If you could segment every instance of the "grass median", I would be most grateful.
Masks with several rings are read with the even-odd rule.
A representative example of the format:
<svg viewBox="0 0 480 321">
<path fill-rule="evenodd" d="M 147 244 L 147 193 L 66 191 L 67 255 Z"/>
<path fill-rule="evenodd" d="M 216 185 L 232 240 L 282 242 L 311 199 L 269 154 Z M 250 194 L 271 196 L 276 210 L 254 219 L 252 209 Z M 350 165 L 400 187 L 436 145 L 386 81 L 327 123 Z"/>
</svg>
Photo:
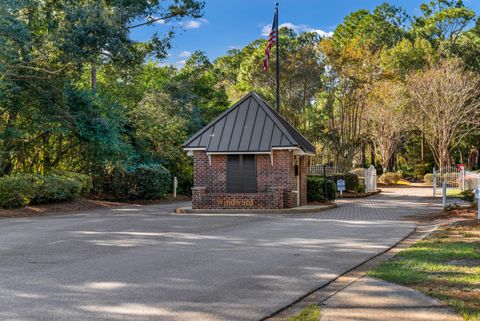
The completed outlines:
<svg viewBox="0 0 480 321">
<path fill-rule="evenodd" d="M 287 320 L 288 321 L 318 321 L 320 317 L 320 311 L 317 305 L 313 304 L 312 304 L 300 312 L 299 314 L 292 317 Z"/>
<path fill-rule="evenodd" d="M 467 321 L 480 321 L 480 225 L 473 222 L 442 228 L 426 239 L 418 242 L 411 247 L 401 252 L 394 258 L 384 263 L 369 273 L 370 276 L 413 288 L 442 301 L 450 306 Z"/>
</svg>

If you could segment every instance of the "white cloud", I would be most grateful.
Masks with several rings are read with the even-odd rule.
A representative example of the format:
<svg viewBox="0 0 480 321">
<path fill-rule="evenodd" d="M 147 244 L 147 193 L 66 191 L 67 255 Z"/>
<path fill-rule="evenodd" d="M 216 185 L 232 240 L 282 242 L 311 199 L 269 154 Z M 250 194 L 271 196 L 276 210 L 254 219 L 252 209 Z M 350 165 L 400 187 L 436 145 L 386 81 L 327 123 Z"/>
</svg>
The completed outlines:
<svg viewBox="0 0 480 321">
<path fill-rule="evenodd" d="M 207 19 L 201 18 L 202 19 L 194 20 L 190 20 L 185 22 L 181 22 L 180 25 L 185 29 L 195 29 L 200 28 L 202 24 L 204 24 L 209 23 Z"/>
<path fill-rule="evenodd" d="M 180 52 L 178 56 L 184 58 L 186 58 L 190 57 L 192 53 L 188 51 L 184 50 L 185 51 Z"/>
<path fill-rule="evenodd" d="M 167 22 L 163 19 L 160 19 L 160 20 L 155 21 L 156 24 L 165 25 L 166 23 Z"/>
<path fill-rule="evenodd" d="M 290 29 L 296 32 L 297 33 L 312 32 L 316 33 L 322 37 L 331 37 L 333 34 L 333 32 L 327 32 L 323 30 L 319 29 L 316 29 L 309 26 L 302 24 L 298 25 L 292 24 L 294 23 L 286 22 L 288 23 L 284 23 L 279 26 L 281 28 L 285 27 Z M 262 36 L 269 36 L 269 35 L 271 31 L 271 25 L 266 25 L 262 27 L 262 33 L 261 31 Z"/>
<path fill-rule="evenodd" d="M 183 67 L 185 65 L 186 61 L 187 60 L 180 60 L 182 61 L 177 61 L 176 64 L 177 65 L 180 67 Z"/>
</svg>

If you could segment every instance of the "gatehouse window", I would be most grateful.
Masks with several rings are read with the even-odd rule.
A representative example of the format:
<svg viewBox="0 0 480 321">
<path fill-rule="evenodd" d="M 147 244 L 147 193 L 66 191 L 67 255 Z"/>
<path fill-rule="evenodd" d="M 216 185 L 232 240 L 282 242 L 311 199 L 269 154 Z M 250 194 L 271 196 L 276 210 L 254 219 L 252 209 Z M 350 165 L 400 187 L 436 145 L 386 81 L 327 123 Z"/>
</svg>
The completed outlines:
<svg viewBox="0 0 480 321">
<path fill-rule="evenodd" d="M 227 192 L 232 193 L 256 193 L 257 189 L 257 180 L 256 163 L 256 159 L 254 154 L 244 154 L 242 155 L 228 155 L 227 170 Z"/>
</svg>

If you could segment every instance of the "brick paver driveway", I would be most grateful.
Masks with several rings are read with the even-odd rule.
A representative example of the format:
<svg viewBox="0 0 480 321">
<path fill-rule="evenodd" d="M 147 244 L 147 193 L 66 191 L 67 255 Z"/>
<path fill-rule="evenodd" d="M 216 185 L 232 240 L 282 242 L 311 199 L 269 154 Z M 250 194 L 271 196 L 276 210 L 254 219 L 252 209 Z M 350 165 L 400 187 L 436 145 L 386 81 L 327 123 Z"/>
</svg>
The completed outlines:
<svg viewBox="0 0 480 321">
<path fill-rule="evenodd" d="M 429 197 L 417 196 L 428 193 L 420 189 L 387 189 L 384 193 L 367 199 L 341 200 L 338 208 L 318 215 L 283 216 L 263 215 L 223 215 L 183 216 L 166 214 L 173 209 L 173 205 L 160 205 L 107 210 L 64 216 L 0 220 L 0 320 L 140 320 L 258 320 L 283 307 L 399 241 L 414 229 L 415 223 L 405 219 L 406 215 L 431 212 L 439 209 Z"/>
</svg>

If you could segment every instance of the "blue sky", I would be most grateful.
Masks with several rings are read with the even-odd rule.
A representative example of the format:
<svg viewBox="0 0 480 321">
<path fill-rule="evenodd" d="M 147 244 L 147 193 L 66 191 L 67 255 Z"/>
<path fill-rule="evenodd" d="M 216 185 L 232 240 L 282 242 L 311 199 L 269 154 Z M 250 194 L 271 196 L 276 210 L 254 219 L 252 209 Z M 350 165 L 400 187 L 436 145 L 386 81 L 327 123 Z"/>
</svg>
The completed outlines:
<svg viewBox="0 0 480 321">
<path fill-rule="evenodd" d="M 219 56 L 223 55 L 231 48 L 240 48 L 258 38 L 262 37 L 262 29 L 266 26 L 271 25 L 274 9 L 275 0 L 206 0 L 205 14 L 202 19 L 187 19 L 181 27 L 178 22 L 172 22 L 168 25 L 157 23 L 152 26 L 141 27 L 132 31 L 132 38 L 136 40 L 147 40 L 155 31 L 161 34 L 168 31 L 171 26 L 175 27 L 176 35 L 170 55 L 164 62 L 180 67 L 192 51 L 199 50 L 205 51 L 212 60 Z M 350 12 L 362 9 L 372 9 L 386 0 L 280 0 L 280 24 L 288 24 L 295 27 L 297 31 L 312 30 L 331 32 Z M 402 7 L 411 15 L 418 15 L 420 4 L 431 0 L 389 0 L 391 4 Z M 465 0 L 465 4 L 480 14 L 480 0 Z"/>
</svg>

